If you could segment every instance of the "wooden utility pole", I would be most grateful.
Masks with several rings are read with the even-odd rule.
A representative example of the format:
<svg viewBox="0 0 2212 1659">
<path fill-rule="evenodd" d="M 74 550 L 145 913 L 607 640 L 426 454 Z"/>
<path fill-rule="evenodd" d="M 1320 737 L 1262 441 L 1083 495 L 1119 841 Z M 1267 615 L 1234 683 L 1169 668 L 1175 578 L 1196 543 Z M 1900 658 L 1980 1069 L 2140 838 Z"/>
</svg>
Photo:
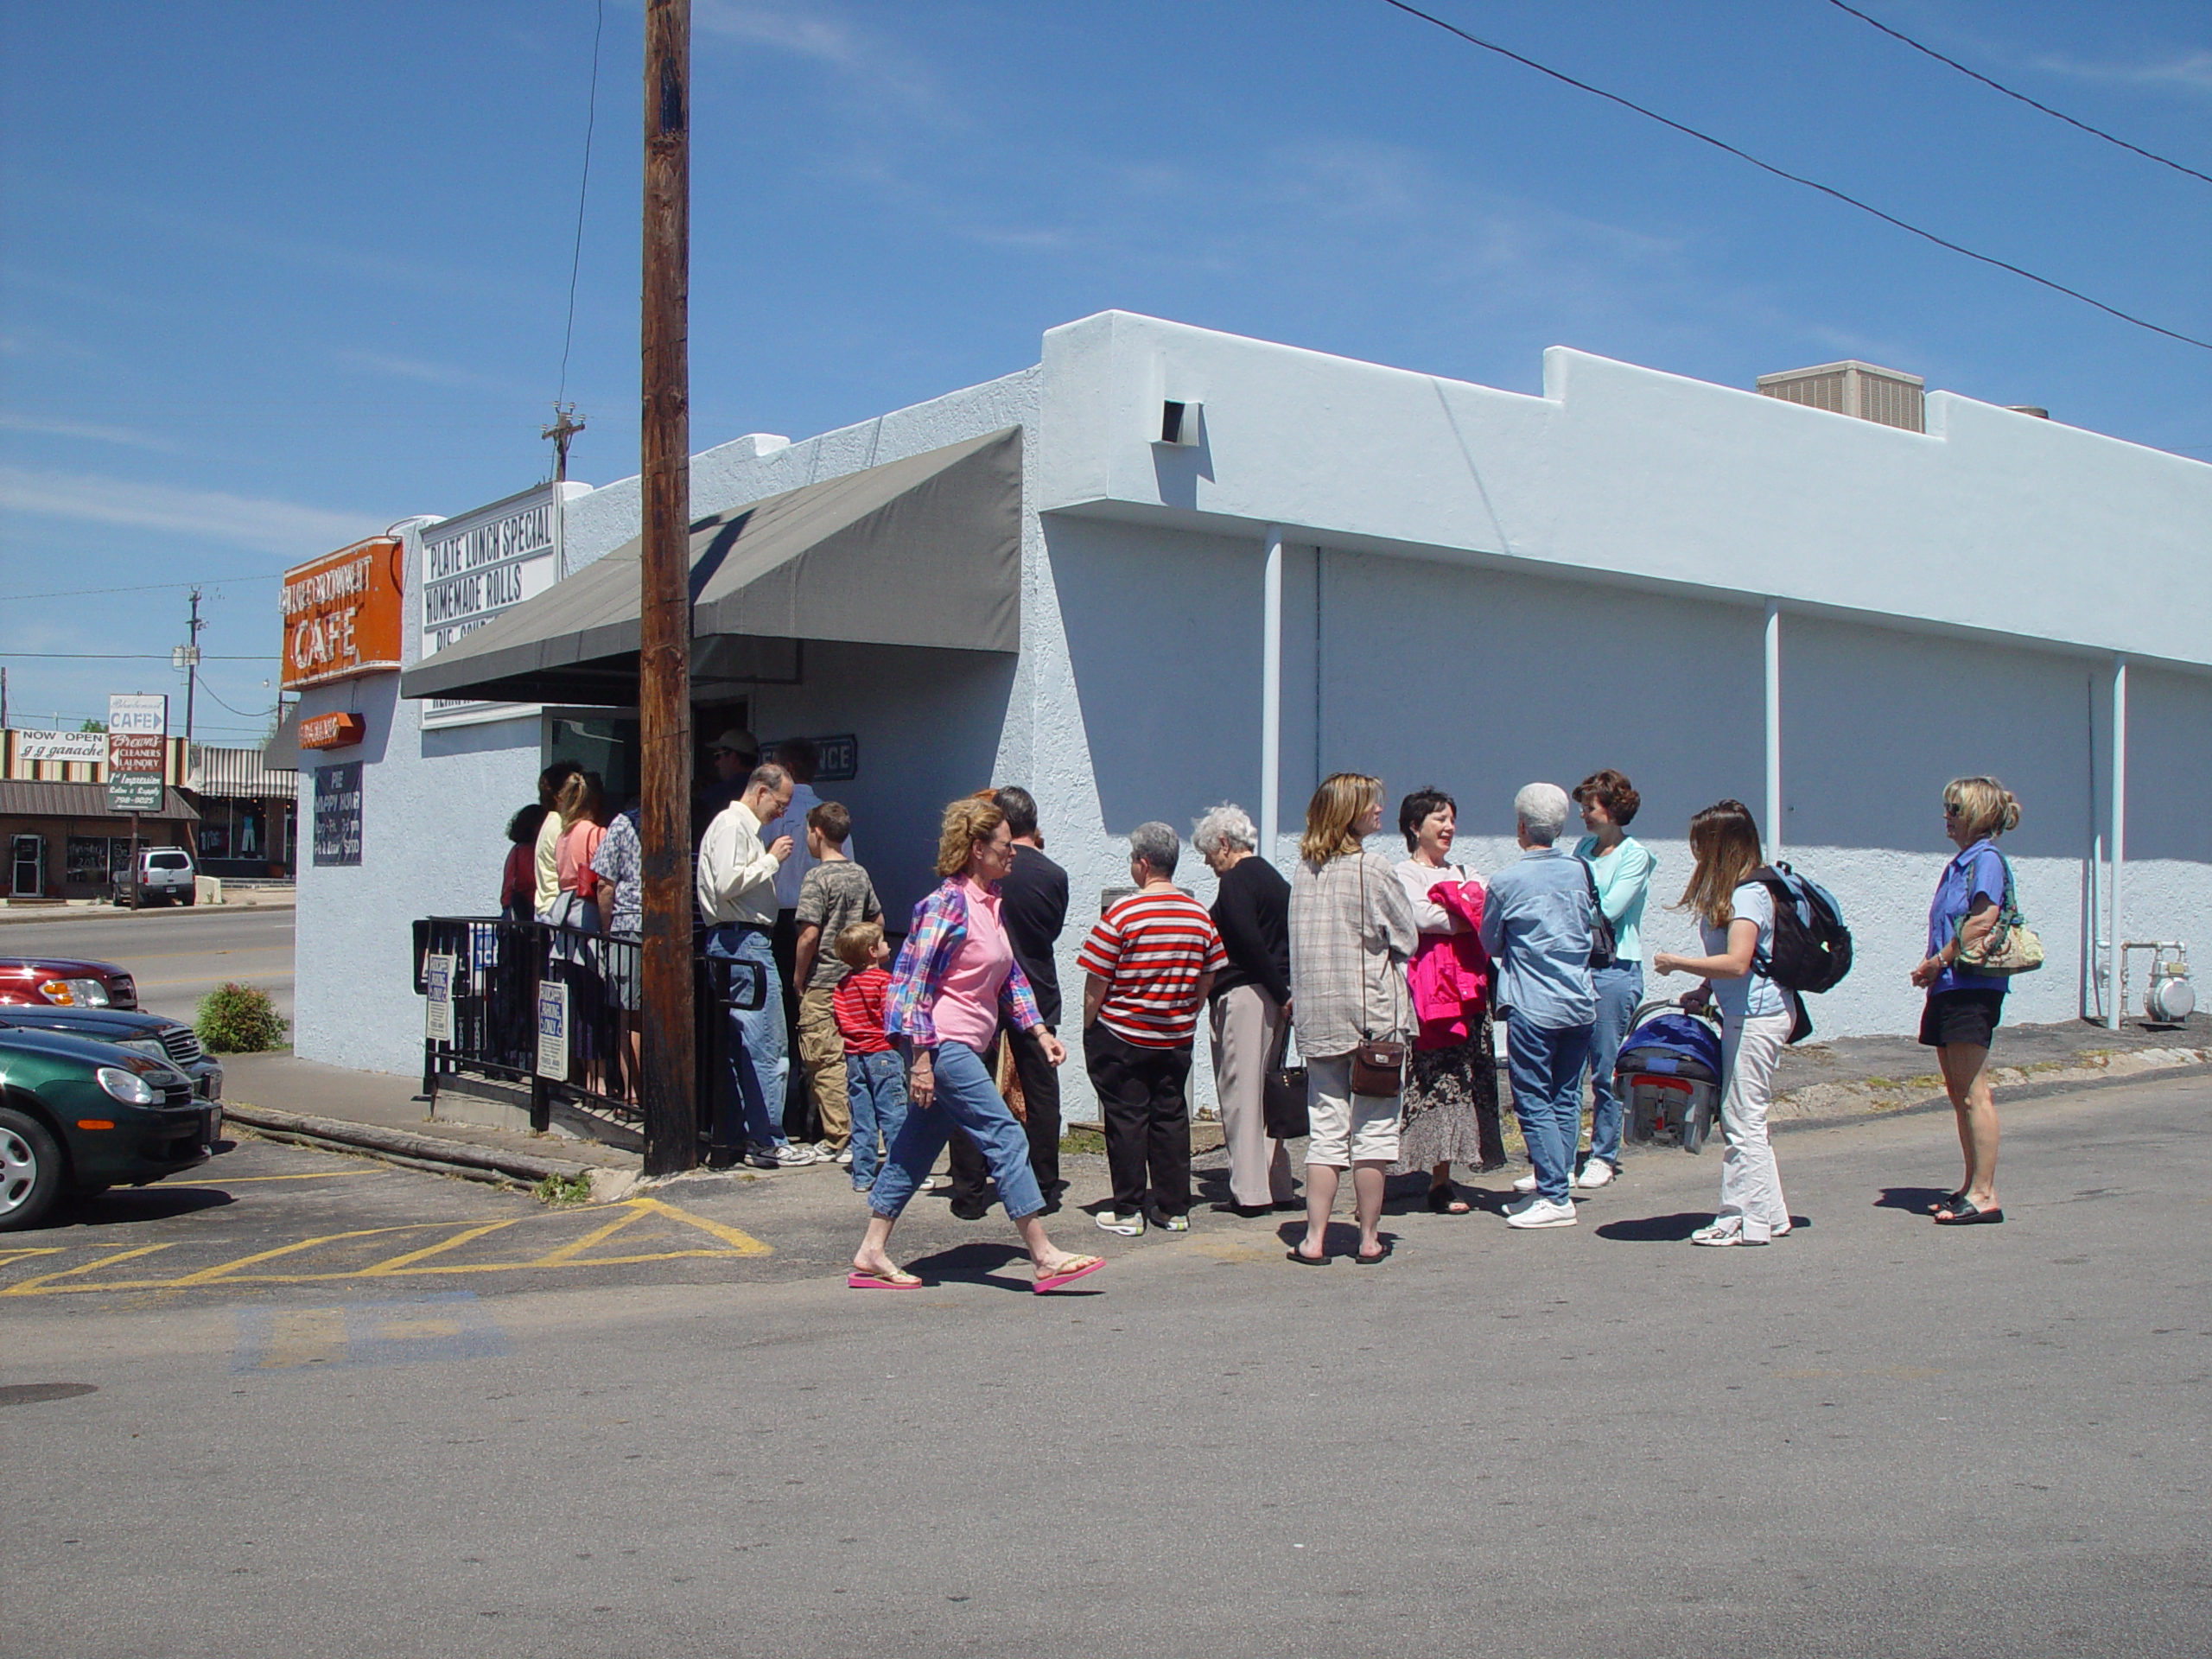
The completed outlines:
<svg viewBox="0 0 2212 1659">
<path fill-rule="evenodd" d="M 641 432 L 643 514 L 639 702 L 642 756 L 643 950 L 642 1103 L 646 1175 L 663 1175 L 696 1166 L 698 1159 L 690 806 L 691 760 L 688 362 L 688 106 L 690 0 L 648 0 L 645 7 Z"/>
</svg>

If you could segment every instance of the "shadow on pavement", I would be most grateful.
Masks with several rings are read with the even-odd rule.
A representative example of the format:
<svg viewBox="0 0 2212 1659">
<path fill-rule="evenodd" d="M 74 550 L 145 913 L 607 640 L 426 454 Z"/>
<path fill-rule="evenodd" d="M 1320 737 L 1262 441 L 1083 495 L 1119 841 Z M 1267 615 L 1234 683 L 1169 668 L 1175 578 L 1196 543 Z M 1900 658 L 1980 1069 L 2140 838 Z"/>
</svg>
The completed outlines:
<svg viewBox="0 0 2212 1659">
<path fill-rule="evenodd" d="M 1687 1241 L 1694 1232 L 1714 1221 L 1713 1213 L 1709 1210 L 1611 1222 L 1595 1228 L 1598 1236 L 1613 1242 L 1645 1243 L 1678 1243 Z M 1808 1217 L 1792 1213 L 1789 1230 L 1793 1232 L 1809 1231 L 1814 1224 Z"/>
<path fill-rule="evenodd" d="M 1951 1194 L 1948 1189 L 1923 1186 L 1885 1187 L 1871 1207 L 1891 1209 L 1910 1212 L 1916 1217 L 1926 1217 L 1935 1205 L 1949 1200 Z"/>
<path fill-rule="evenodd" d="M 979 1242 L 963 1244 L 900 1262 L 905 1269 L 932 1283 L 963 1283 L 1033 1294 L 1033 1279 L 1026 1251 L 1015 1245 Z M 1055 1294 L 1077 1295 L 1092 1294 L 1087 1280 Z M 1077 1245 L 1062 1243 L 1063 1249 L 1075 1254 L 1091 1254 Z"/>
<path fill-rule="evenodd" d="M 233 1194 L 217 1187 L 165 1187 L 156 1185 L 141 1188 L 119 1188 L 93 1196 L 70 1199 L 59 1205 L 48 1227 L 39 1230 L 130 1225 L 168 1219 L 235 1203 Z"/>
</svg>

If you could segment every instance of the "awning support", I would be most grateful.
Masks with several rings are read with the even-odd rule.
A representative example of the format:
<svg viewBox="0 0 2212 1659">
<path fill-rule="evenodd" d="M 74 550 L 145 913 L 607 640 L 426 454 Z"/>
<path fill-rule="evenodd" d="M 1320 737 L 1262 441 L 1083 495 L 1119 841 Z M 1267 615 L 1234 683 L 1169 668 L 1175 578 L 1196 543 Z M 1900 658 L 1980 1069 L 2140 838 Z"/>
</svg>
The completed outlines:
<svg viewBox="0 0 2212 1659">
<path fill-rule="evenodd" d="M 1782 756 L 1781 652 L 1781 613 L 1778 601 L 1770 599 L 1766 604 L 1764 637 L 1765 850 L 1770 863 L 1780 857 L 1783 842 Z"/>
<path fill-rule="evenodd" d="M 2111 864 L 2107 905 L 2109 933 L 2107 942 L 2107 1026 L 2113 1031 L 2120 1029 L 2124 1011 L 2121 1006 L 2122 943 L 2125 938 L 2122 920 L 2126 785 L 2127 660 L 2123 655 L 2113 659 L 2112 690 L 2112 765 L 2110 815 Z"/>
<path fill-rule="evenodd" d="M 1281 715 L 1281 641 L 1283 531 L 1281 525 L 1268 525 L 1264 538 L 1262 745 L 1259 835 L 1261 855 L 1273 862 L 1276 861 L 1280 815 Z"/>
</svg>

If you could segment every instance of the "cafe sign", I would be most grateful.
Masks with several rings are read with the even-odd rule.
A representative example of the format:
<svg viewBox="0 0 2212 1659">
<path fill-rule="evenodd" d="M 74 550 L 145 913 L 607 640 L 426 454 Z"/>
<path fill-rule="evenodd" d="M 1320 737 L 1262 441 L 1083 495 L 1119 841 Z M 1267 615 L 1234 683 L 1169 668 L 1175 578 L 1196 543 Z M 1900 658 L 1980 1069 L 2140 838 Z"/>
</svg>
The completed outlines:
<svg viewBox="0 0 2212 1659">
<path fill-rule="evenodd" d="M 167 696 L 163 695 L 118 694 L 110 696 L 106 745 L 108 810 L 112 813 L 159 811 L 162 807 L 167 759 Z"/>
<path fill-rule="evenodd" d="M 286 571 L 280 604 L 283 620 L 282 684 L 288 690 L 400 668 L 403 609 L 400 540 L 381 536 L 359 542 Z"/>
</svg>

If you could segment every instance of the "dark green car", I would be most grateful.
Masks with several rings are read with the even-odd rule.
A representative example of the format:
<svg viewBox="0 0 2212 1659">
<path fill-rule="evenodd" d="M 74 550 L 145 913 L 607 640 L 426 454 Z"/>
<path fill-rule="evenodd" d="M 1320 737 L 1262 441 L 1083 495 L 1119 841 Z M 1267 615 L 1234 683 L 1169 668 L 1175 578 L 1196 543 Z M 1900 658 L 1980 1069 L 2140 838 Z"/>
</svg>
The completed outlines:
<svg viewBox="0 0 2212 1659">
<path fill-rule="evenodd" d="M 196 1096 L 191 1079 L 170 1064 L 139 1051 L 48 1032 L 0 1030 L 0 1231 L 37 1226 L 64 1194 L 90 1195 L 117 1185 L 143 1185 L 206 1161 L 219 1139 L 221 1108 Z"/>
</svg>

